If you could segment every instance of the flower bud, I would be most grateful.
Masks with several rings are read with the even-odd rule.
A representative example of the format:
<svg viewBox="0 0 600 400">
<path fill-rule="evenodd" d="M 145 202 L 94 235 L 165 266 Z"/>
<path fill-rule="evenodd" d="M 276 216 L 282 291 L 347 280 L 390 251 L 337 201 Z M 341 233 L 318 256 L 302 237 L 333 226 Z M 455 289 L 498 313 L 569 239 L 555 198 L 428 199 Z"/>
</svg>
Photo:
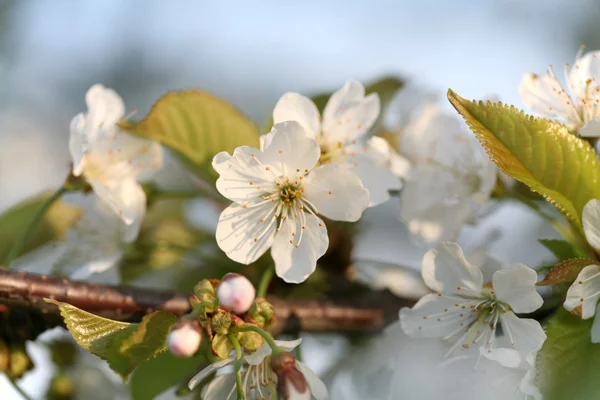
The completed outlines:
<svg viewBox="0 0 600 400">
<path fill-rule="evenodd" d="M 273 356 L 271 360 L 271 367 L 277 376 L 277 390 L 280 399 L 289 400 L 311 400 L 311 392 L 305 377 L 298 369 L 296 365 L 296 361 L 293 355 L 288 352 L 282 352 Z"/>
<path fill-rule="evenodd" d="M 253 304 L 256 292 L 254 287 L 250 281 L 244 276 L 237 274 L 230 273 L 224 276 L 217 290 L 219 305 L 238 314 L 244 314 L 251 306 Z"/>
<path fill-rule="evenodd" d="M 263 298 L 257 298 L 254 302 L 248 311 L 246 317 L 246 321 L 257 325 L 262 328 L 267 328 L 271 325 L 274 320 L 274 307 L 268 302 Z"/>
<path fill-rule="evenodd" d="M 202 337 L 198 321 L 181 319 L 172 329 L 168 335 L 167 340 L 169 350 L 178 357 L 191 357 L 197 352 L 200 346 Z"/>
</svg>

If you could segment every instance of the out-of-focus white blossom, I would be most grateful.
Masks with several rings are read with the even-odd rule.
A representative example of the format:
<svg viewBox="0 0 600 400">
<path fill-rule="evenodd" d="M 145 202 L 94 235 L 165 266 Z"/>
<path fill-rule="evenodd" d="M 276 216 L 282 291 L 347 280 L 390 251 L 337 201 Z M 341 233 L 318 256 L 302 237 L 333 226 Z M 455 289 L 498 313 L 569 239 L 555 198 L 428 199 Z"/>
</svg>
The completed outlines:
<svg viewBox="0 0 600 400">
<path fill-rule="evenodd" d="M 466 350 L 476 346 L 482 356 L 497 361 L 504 366 L 514 368 L 518 367 L 526 356 L 540 349 L 547 336 L 537 320 L 516 317 L 515 313 L 527 313 L 535 311 L 543 304 L 542 298 L 535 289 L 537 275 L 535 271 L 523 265 L 517 265 L 513 268 L 499 269 L 495 266 L 484 270 L 488 276 L 484 276 L 481 269 L 470 264 L 464 256 L 462 250 L 457 244 L 445 242 L 428 252 L 423 259 L 422 272 L 423 279 L 429 288 L 436 292 L 425 296 L 411 309 L 405 308 L 400 311 L 400 322 L 405 333 L 410 336 L 436 338 L 455 341 L 447 354 L 454 354 L 458 348 Z M 497 335 L 497 328 L 500 324 L 503 335 L 508 338 L 508 346 L 503 346 Z"/>
<path fill-rule="evenodd" d="M 392 156 L 393 171 L 404 180 L 404 186 L 401 193 L 399 215 L 401 220 L 405 222 L 410 233 L 415 240 L 433 244 L 456 239 L 464 224 L 473 222 L 480 208 L 489 198 L 496 184 L 497 168 L 489 159 L 472 133 L 468 132 L 457 116 L 446 114 L 435 104 L 425 104 L 402 129 L 398 137 L 396 147 L 398 153 Z"/>
<path fill-rule="evenodd" d="M 223 278 L 217 289 L 219 305 L 234 312 L 234 313 L 241 314 L 246 312 L 254 302 L 256 291 L 253 285 L 245 276 L 233 273 L 229 273 L 223 277 Z"/>
<path fill-rule="evenodd" d="M 535 375 L 535 353 L 528 355 L 517 368 L 507 368 L 494 361 L 482 357 L 478 354 L 468 353 L 440 362 L 447 350 L 447 346 L 442 341 L 433 341 L 422 338 L 412 338 L 405 336 L 399 322 L 391 325 L 381 335 L 374 337 L 349 353 L 350 357 L 344 358 L 333 375 L 330 387 L 331 397 L 335 399 L 354 400 L 396 400 L 400 398 L 419 400 L 447 399 L 452 400 L 541 400 L 540 392 L 533 382 Z"/>
<path fill-rule="evenodd" d="M 369 206 L 374 206 L 389 200 L 389 190 L 399 190 L 402 182 L 390 171 L 391 151 L 386 141 L 378 137 L 366 137 L 380 113 L 380 98 L 375 92 L 365 96 L 365 89 L 361 83 L 349 79 L 341 89 L 332 94 L 324 110 L 322 118 L 313 100 L 294 92 L 284 94 L 276 104 L 273 114 L 274 123 L 289 121 L 297 121 L 302 125 L 308 137 L 316 139 L 321 149 L 320 163 L 334 162 L 348 168 L 362 180 L 364 186 L 369 190 L 370 198 Z"/>
<path fill-rule="evenodd" d="M 565 65 L 565 74 L 566 86 L 562 85 L 555 75 L 552 65 L 545 74 L 540 76 L 534 73 L 528 73 L 523 77 L 520 87 L 520 94 L 525 104 L 535 112 L 551 118 L 557 118 L 572 130 L 585 137 L 600 137 L 600 86 L 598 80 L 600 76 L 600 63 L 598 51 L 589 52 L 582 56 L 583 48 L 577 54 L 574 66 Z"/>
<path fill-rule="evenodd" d="M 358 177 L 347 169 L 337 164 L 328 164 L 316 167 L 321 153 L 317 141 L 307 136 L 299 122 L 290 121 L 275 125 L 269 134 L 264 137 L 262 150 L 244 146 L 237 148 L 232 155 L 222 151 L 213 158 L 213 167 L 220 175 L 216 185 L 221 194 L 234 202 L 221 213 L 216 233 L 217 244 L 234 261 L 245 264 L 253 263 L 270 248 L 278 276 L 288 282 L 301 283 L 316 269 L 316 261 L 326 252 L 329 242 L 325 225 L 319 214 L 334 220 L 354 222 L 358 220 L 369 203 L 369 195 Z"/>
<path fill-rule="evenodd" d="M 96 193 L 129 227 L 131 237 L 136 237 L 146 210 L 146 195 L 137 180 L 148 179 L 162 164 L 162 148 L 158 143 L 128 134 L 120 131 L 116 124 L 124 118 L 125 108 L 122 98 L 114 91 L 98 84 L 91 87 L 86 94 L 87 113 L 81 113 L 74 117 L 71 123 L 69 147 L 73 163 L 72 173 L 76 176 L 83 175 Z"/>
</svg>

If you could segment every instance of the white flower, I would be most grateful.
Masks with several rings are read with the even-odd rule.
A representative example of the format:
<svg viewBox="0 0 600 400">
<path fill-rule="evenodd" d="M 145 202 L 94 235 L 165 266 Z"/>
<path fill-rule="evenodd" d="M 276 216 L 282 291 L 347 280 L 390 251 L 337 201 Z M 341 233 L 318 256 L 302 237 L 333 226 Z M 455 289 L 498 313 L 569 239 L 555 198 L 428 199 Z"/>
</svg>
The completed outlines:
<svg viewBox="0 0 600 400">
<path fill-rule="evenodd" d="M 536 372 L 535 365 L 536 352 L 527 355 L 516 368 L 507 368 L 491 360 L 481 359 L 475 355 L 456 357 L 449 360 L 441 366 L 440 371 L 445 377 L 445 388 L 446 398 L 453 400 L 481 399 L 482 392 L 486 394 L 485 398 L 524 400 L 542 400 L 541 390 L 535 385 Z"/>
<path fill-rule="evenodd" d="M 569 65 L 565 64 L 565 78 L 567 86 L 563 87 L 557 78 L 551 65 L 546 74 L 540 76 L 533 73 L 526 74 L 523 78 L 520 87 L 520 94 L 525 104 L 535 112 L 551 118 L 558 118 L 567 125 L 569 129 L 577 132 L 583 137 L 600 137 L 600 87 L 597 80 L 600 76 L 600 64 L 597 51 L 589 52 L 582 56 L 582 47 L 576 57 L 575 63 L 569 70 Z"/>
<path fill-rule="evenodd" d="M 454 243 L 442 243 L 426 254 L 423 260 L 422 275 L 426 284 L 437 293 L 424 296 L 412 309 L 405 308 L 400 311 L 400 320 L 404 332 L 410 336 L 421 337 L 437 337 L 445 339 L 458 338 L 447 354 L 453 353 L 460 345 L 464 350 L 476 344 L 482 356 L 494 360 L 507 367 L 518 367 L 525 356 L 540 349 L 547 336 L 536 320 L 519 318 L 514 314 L 532 312 L 540 307 L 544 302 L 535 289 L 537 275 L 535 271 L 523 265 L 518 265 L 514 268 L 492 271 L 491 280 L 484 279 L 484 275 L 480 269 L 472 265 L 466 260 L 460 247 Z M 499 347 L 497 332 L 497 325 L 501 326 L 503 335 L 508 338 L 510 347 Z"/>
<path fill-rule="evenodd" d="M 327 230 L 319 214 L 334 220 L 357 222 L 369 201 L 369 194 L 355 174 L 336 164 L 328 164 L 314 168 L 320 156 L 318 143 L 307 136 L 299 123 L 292 121 L 275 125 L 272 130 L 264 139 L 264 150 L 243 146 L 236 149 L 232 156 L 225 152 L 218 153 L 213 160 L 213 167 L 220 175 L 216 184 L 220 194 L 235 202 L 221 213 L 215 237 L 219 246 L 233 261 L 250 265 L 270 248 L 278 276 L 288 282 L 298 283 L 303 281 L 316 269 L 316 262 L 328 249 Z"/>
<path fill-rule="evenodd" d="M 398 141 L 398 150 L 400 154 L 393 156 L 392 160 L 395 172 L 405 181 L 400 200 L 400 219 L 406 223 L 410 233 L 415 239 L 431 244 L 456 239 L 464 224 L 472 221 L 481 207 L 489 198 L 496 184 L 496 167 L 489 159 L 474 136 L 466 131 L 463 124 L 457 117 L 445 114 L 437 106 L 429 104 L 403 129 Z"/>
<path fill-rule="evenodd" d="M 60 248 L 60 256 L 53 267 L 62 275 L 78 280 L 88 279 L 91 274 L 100 273 L 108 270 L 119 263 L 124 254 L 126 244 L 133 242 L 136 238 L 141 220 L 136 220 L 136 224 L 127 225 L 101 200 L 94 196 L 85 196 L 82 201 L 78 201 L 82 214 L 81 219 L 76 222 L 67 234 L 65 239 L 57 244 Z"/>
<path fill-rule="evenodd" d="M 566 298 L 564 304 L 565 308 L 583 319 L 595 318 L 591 330 L 591 343 L 600 343 L 600 309 L 597 305 L 600 298 L 600 265 L 594 264 L 585 267 L 579 274 L 567 292 Z M 583 225 L 587 241 L 595 250 L 600 251 L 600 200 L 590 200 L 584 207 L 582 214 Z"/>
<path fill-rule="evenodd" d="M 279 100 L 275 107 L 273 114 L 274 123 L 289 121 L 296 121 L 300 123 L 309 137 L 317 140 L 321 148 L 321 164 L 332 162 L 339 163 L 354 172 L 362 181 L 370 195 L 370 207 L 389 200 L 389 190 L 399 190 L 402 182 L 390 172 L 390 149 L 386 141 L 377 137 L 367 138 L 367 134 L 380 114 L 380 102 L 377 94 L 373 93 L 366 96 L 364 87 L 357 81 L 349 80 L 343 87 L 331 96 L 324 110 L 322 119 L 315 104 L 308 98 L 297 93 L 286 93 Z"/>
<path fill-rule="evenodd" d="M 256 293 L 255 289 L 251 282 L 244 276 L 238 274 L 230 273 L 224 276 L 217 289 L 219 305 L 238 314 L 244 313 L 250 308 L 254 301 Z"/>
<path fill-rule="evenodd" d="M 162 149 L 158 143 L 134 136 L 120 131 L 116 124 L 124 117 L 125 108 L 123 101 L 117 93 L 100 85 L 94 85 L 87 91 L 86 98 L 88 112 L 79 114 L 71 121 L 69 147 L 73 162 L 73 175 L 78 176 L 83 175 L 96 193 L 127 224 L 139 227 L 139 222 L 146 212 L 146 196 L 141 186 L 136 182 L 140 179 L 146 179 L 162 165 Z"/>
<path fill-rule="evenodd" d="M 243 378 L 244 391 L 248 399 L 265 399 L 274 400 L 278 399 L 276 388 L 277 382 L 277 377 L 271 366 L 271 348 L 265 344 L 254 353 L 244 355 Z M 203 390 L 202 396 L 203 400 L 226 400 L 233 399 L 235 394 L 235 376 L 232 372 L 216 376 Z M 328 391 L 324 384 L 312 370 L 302 362 L 296 361 L 296 366 L 306 379 L 312 395 L 318 400 L 324 400 L 328 398 Z M 235 356 L 233 355 L 226 359 L 218 361 L 210 365 L 191 379 L 188 385 L 191 390 L 198 386 L 202 381 L 216 371 L 231 364 L 235 361 Z M 293 341 L 275 341 L 278 347 L 286 351 L 291 351 L 301 343 L 301 338 Z"/>
</svg>

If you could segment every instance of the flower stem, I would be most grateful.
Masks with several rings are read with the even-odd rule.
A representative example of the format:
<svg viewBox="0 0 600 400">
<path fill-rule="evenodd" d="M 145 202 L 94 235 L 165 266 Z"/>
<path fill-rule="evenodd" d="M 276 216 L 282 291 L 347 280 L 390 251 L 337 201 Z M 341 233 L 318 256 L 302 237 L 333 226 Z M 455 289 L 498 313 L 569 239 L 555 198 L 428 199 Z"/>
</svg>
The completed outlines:
<svg viewBox="0 0 600 400">
<path fill-rule="evenodd" d="M 21 396 L 23 399 L 27 400 L 31 400 L 30 396 L 20 387 L 14 379 L 7 376 L 7 378 L 9 382 L 13 387 Z"/>
<path fill-rule="evenodd" d="M 242 350 L 238 340 L 233 334 L 229 334 L 229 339 L 233 345 L 235 350 L 236 356 L 236 360 L 234 365 L 236 377 L 236 384 L 237 400 L 244 400 L 245 398 L 244 389 L 242 379 L 241 369 L 242 365 Z"/>
<path fill-rule="evenodd" d="M 257 292 L 257 297 L 260 298 L 264 298 L 266 295 L 270 284 L 273 278 L 275 271 L 275 269 L 273 265 L 271 265 L 264 271 L 262 276 L 260 280 Z"/>
<path fill-rule="evenodd" d="M 33 231 L 39 224 L 39 223 L 49 209 L 68 189 L 64 184 L 39 208 L 34 216 L 29 222 L 26 227 L 17 238 L 13 244 L 10 251 L 5 260 L 4 264 L 6 267 L 10 267 L 10 265 L 21 253 L 26 243 L 28 238 Z"/>
<path fill-rule="evenodd" d="M 274 340 L 270 334 L 257 326 L 249 324 L 247 324 L 240 326 L 232 327 L 231 331 L 236 332 L 255 332 L 261 335 L 267 344 L 271 347 L 272 353 L 274 355 L 281 352 L 281 350 Z"/>
</svg>

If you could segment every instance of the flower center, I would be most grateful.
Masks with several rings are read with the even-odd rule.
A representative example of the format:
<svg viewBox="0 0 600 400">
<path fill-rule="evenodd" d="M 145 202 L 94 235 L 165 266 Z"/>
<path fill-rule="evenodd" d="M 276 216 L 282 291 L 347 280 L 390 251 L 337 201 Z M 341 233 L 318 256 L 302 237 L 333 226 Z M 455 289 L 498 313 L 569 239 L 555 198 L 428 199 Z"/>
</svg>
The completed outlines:
<svg viewBox="0 0 600 400">
<path fill-rule="evenodd" d="M 262 363 L 258 365 L 249 365 L 244 378 L 244 386 L 247 398 L 266 399 L 277 399 L 276 384 L 277 378 L 270 366 L 270 361 L 271 357 L 266 357 Z"/>
<path fill-rule="evenodd" d="M 302 183 L 300 179 L 294 182 L 290 182 L 288 178 L 286 178 L 283 184 L 279 184 L 279 197 L 280 201 L 287 203 L 292 206 L 296 206 L 296 204 L 300 202 L 304 189 Z"/>
</svg>

